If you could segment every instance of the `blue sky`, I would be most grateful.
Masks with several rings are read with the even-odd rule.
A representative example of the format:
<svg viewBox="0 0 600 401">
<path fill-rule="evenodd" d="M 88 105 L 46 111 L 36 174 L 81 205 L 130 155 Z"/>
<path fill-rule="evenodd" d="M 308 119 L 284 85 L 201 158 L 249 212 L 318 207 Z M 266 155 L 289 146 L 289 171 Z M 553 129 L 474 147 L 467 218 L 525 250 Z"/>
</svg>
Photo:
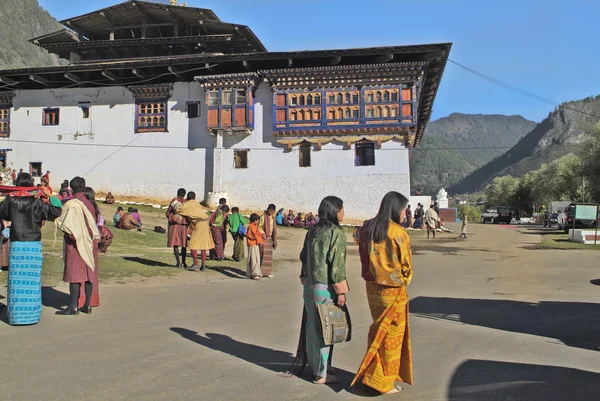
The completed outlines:
<svg viewBox="0 0 600 401">
<path fill-rule="evenodd" d="M 249 25 L 270 51 L 364 47 L 442 42 L 454 42 L 450 58 L 471 68 L 543 97 L 561 102 L 600 94 L 598 24 L 600 16 L 600 1 L 592 0 L 307 0 L 300 1 L 279 0 L 187 0 L 187 5 L 213 9 L 222 20 Z M 454 65 L 448 64 L 434 107 L 433 120 L 454 112 L 513 115 L 518 114 L 535 121 L 541 121 L 554 107 L 506 90 L 481 79 Z M 39 0 L 40 4 L 59 20 L 123 2 L 119 0 Z"/>
</svg>

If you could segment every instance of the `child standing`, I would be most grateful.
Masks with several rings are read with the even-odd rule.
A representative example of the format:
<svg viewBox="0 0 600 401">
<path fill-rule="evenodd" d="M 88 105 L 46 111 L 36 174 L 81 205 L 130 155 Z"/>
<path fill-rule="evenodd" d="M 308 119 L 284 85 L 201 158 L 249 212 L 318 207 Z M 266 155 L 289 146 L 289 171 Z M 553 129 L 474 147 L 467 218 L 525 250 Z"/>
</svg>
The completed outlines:
<svg viewBox="0 0 600 401">
<path fill-rule="evenodd" d="M 254 212 L 250 217 L 250 223 L 247 230 L 248 259 L 247 264 L 247 277 L 258 281 L 262 275 L 261 268 L 260 250 L 259 246 L 263 243 L 263 238 L 259 228 L 259 224 L 260 216 Z"/>
<path fill-rule="evenodd" d="M 466 232 L 467 234 L 467 229 L 468 219 L 466 214 L 463 214 L 462 218 L 462 222 L 461 233 L 459 237 L 460 238 L 464 238 L 466 239 L 467 237 Z"/>
</svg>

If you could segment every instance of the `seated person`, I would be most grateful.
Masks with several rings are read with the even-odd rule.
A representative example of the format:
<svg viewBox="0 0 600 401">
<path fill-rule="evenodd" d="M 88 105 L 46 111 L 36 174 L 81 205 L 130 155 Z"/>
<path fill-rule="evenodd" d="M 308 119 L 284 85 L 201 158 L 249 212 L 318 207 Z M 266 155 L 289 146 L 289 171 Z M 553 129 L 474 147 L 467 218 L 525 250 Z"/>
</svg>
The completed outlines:
<svg viewBox="0 0 600 401">
<path fill-rule="evenodd" d="M 140 227 L 142 225 L 141 218 L 138 212 L 138 209 L 136 208 L 134 208 L 131 213 L 136 220 L 140 223 Z"/>
<path fill-rule="evenodd" d="M 118 206 L 117 211 L 113 217 L 114 227 L 119 228 L 120 224 L 120 222 L 124 213 L 124 211 L 123 207 Z"/>
<path fill-rule="evenodd" d="M 122 215 L 120 221 L 119 227 L 120 229 L 129 230 L 137 229 L 138 231 L 142 231 L 141 224 L 131 213 L 127 212 Z"/>
<path fill-rule="evenodd" d="M 294 227 L 299 228 L 305 228 L 305 224 L 304 222 L 302 213 L 298 213 L 294 221 Z"/>
<path fill-rule="evenodd" d="M 104 203 L 109 204 L 114 204 L 115 200 L 115 199 L 111 192 L 108 192 L 108 193 L 104 202 Z"/>
<path fill-rule="evenodd" d="M 292 210 L 289 210 L 288 214 L 287 215 L 284 219 L 284 225 L 288 227 L 292 226 L 294 222 L 294 215 Z"/>
<path fill-rule="evenodd" d="M 279 225 L 283 225 L 284 217 L 284 210 L 285 209 L 281 208 L 276 215 L 276 224 Z"/>
<path fill-rule="evenodd" d="M 308 213 L 305 218 L 305 228 L 309 229 L 310 228 L 316 224 L 316 220 L 313 214 L 312 213 Z"/>
</svg>

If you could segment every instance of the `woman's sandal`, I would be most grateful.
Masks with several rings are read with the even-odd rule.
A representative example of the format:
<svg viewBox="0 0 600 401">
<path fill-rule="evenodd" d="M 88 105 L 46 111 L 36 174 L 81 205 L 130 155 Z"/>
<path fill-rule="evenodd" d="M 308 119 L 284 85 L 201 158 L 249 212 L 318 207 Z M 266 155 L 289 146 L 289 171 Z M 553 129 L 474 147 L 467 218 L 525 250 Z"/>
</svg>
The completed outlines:
<svg viewBox="0 0 600 401">
<path fill-rule="evenodd" d="M 316 378 L 313 381 L 314 384 L 336 384 L 340 382 L 340 378 L 334 375 L 328 374 L 326 378 Z"/>
<path fill-rule="evenodd" d="M 387 392 L 381 394 L 384 395 L 391 395 L 400 393 L 402 389 L 399 385 L 395 385 L 393 389 Z"/>
</svg>

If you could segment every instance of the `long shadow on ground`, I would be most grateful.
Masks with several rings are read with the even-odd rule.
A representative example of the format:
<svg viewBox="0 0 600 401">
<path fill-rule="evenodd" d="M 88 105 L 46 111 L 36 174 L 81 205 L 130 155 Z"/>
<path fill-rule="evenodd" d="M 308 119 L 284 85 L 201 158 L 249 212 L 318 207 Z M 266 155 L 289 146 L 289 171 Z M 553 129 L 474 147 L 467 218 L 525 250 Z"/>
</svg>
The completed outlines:
<svg viewBox="0 0 600 401">
<path fill-rule="evenodd" d="M 440 320 L 447 320 L 512 332 L 522 333 L 557 339 L 565 345 L 589 350 L 600 351 L 600 304 L 576 302 L 543 301 L 539 303 L 533 303 L 503 300 L 418 297 L 410 302 L 411 313 L 417 316 Z"/>
<path fill-rule="evenodd" d="M 180 335 L 186 339 L 216 351 L 219 351 L 277 373 L 283 373 L 291 366 L 294 360 L 294 356 L 290 353 L 256 345 L 241 342 L 233 339 L 227 335 L 212 333 L 208 333 L 201 335 L 194 331 L 188 329 L 177 327 L 171 327 L 170 330 Z M 342 391 L 351 381 L 353 376 L 350 372 L 338 369 L 338 375 L 341 379 L 341 383 L 328 386 L 336 392 Z M 308 374 L 301 379 L 308 381 L 313 379 Z"/>
<path fill-rule="evenodd" d="M 209 270 L 217 272 L 231 278 L 242 279 L 246 279 L 246 273 L 244 270 L 237 268 L 229 266 L 207 266 L 207 270 Z"/>
<path fill-rule="evenodd" d="M 47 307 L 51 307 L 57 310 L 61 310 L 64 306 L 69 305 L 70 301 L 70 295 L 61 291 L 56 290 L 54 287 L 48 286 L 44 286 L 42 289 L 42 304 Z"/>
<path fill-rule="evenodd" d="M 597 399 L 600 386 L 600 374 L 582 370 L 560 367 L 482 360 L 467 360 L 456 369 L 451 380 L 448 391 L 448 400 L 473 401 L 487 400 L 492 401 L 569 401 Z"/>
<path fill-rule="evenodd" d="M 126 256 L 128 257 L 123 257 L 124 260 L 133 262 L 141 264 L 146 266 L 161 267 L 173 267 L 173 266 L 167 263 L 162 262 L 154 260 L 137 257 L 130 257 Z"/>
</svg>

